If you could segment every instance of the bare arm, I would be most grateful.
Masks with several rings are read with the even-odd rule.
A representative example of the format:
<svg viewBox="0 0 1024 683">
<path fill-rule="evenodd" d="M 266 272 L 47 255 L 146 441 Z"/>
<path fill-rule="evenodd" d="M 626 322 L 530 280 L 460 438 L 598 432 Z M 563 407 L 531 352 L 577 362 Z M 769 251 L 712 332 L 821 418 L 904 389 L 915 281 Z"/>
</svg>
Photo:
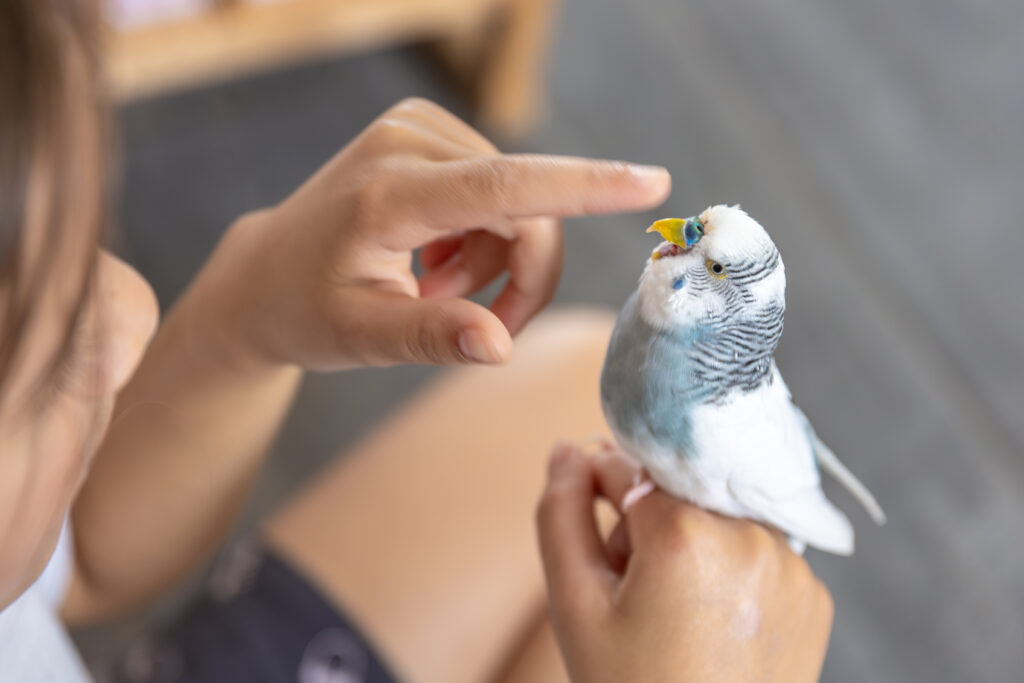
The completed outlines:
<svg viewBox="0 0 1024 683">
<path fill-rule="evenodd" d="M 511 354 L 512 336 L 552 298 L 562 268 L 561 216 L 632 210 L 654 206 L 666 198 L 671 184 L 666 170 L 567 157 L 503 155 L 467 125 L 432 103 L 411 99 L 387 111 L 282 204 L 241 218 L 229 231 L 199 277 L 169 317 L 118 402 L 113 425 L 73 511 L 77 547 L 75 577 L 64 613 L 73 622 L 120 613 L 160 592 L 204 558 L 227 530 L 289 405 L 302 368 L 325 370 L 400 363 L 501 363 Z M 507 271 L 510 280 L 488 309 L 465 298 Z M 411 270 L 413 251 L 420 248 L 425 274 L 418 280 Z"/>
<path fill-rule="evenodd" d="M 71 513 L 77 542 L 74 574 L 62 615 L 70 622 L 94 621 L 119 614 L 163 591 L 209 555 L 232 524 L 295 393 L 301 374 L 295 366 L 233 362 L 230 349 L 212 331 L 219 327 L 199 281 L 179 302 L 158 332 L 134 377 L 118 398 L 111 427 Z"/>
</svg>

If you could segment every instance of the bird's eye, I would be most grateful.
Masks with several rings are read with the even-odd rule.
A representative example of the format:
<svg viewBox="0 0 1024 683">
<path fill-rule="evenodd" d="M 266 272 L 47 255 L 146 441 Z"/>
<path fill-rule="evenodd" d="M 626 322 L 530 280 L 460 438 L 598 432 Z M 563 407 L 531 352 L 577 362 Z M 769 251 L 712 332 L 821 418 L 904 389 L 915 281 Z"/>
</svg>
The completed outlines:
<svg viewBox="0 0 1024 683">
<path fill-rule="evenodd" d="M 683 288 L 685 284 L 685 276 L 679 276 L 673 281 L 672 286 L 674 290 L 679 290 Z"/>
<path fill-rule="evenodd" d="M 727 276 L 727 272 L 723 265 L 709 259 L 705 264 L 708 272 L 711 276 L 717 279 L 723 279 Z"/>
</svg>

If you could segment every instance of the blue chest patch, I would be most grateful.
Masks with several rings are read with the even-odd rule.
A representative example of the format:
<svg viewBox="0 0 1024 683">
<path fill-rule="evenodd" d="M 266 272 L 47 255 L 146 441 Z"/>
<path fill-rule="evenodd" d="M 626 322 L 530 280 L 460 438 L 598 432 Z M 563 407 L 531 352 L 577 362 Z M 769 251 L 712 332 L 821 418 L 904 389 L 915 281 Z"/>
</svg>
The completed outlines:
<svg viewBox="0 0 1024 683">
<path fill-rule="evenodd" d="M 652 328 L 640 316 L 635 292 L 621 312 L 609 346 L 601 379 L 601 395 L 607 418 L 620 433 L 637 443 L 643 443 L 651 439 L 680 453 L 691 452 L 692 408 L 701 401 L 702 390 L 695 383 L 688 355 L 694 344 L 695 334 L 666 332 Z"/>
</svg>

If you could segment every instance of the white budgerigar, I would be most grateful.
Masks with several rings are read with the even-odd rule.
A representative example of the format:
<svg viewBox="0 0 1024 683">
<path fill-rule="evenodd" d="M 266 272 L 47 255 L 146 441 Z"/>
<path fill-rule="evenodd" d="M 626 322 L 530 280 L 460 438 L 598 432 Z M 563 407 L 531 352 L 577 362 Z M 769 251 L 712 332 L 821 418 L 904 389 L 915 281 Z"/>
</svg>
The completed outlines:
<svg viewBox="0 0 1024 683">
<path fill-rule="evenodd" d="M 885 516 L 874 498 L 822 442 L 801 410 L 794 403 L 772 356 L 782 334 L 785 305 L 785 274 L 780 254 L 764 228 L 738 207 L 720 205 L 709 208 L 696 218 L 659 220 L 647 230 L 659 232 L 666 240 L 651 254 L 637 288 L 621 310 L 611 339 L 601 379 L 603 409 L 619 444 L 644 465 L 652 480 L 665 491 L 719 513 L 762 521 L 785 531 L 798 551 L 807 544 L 828 552 L 847 555 L 854 550 L 854 532 L 846 516 L 827 499 L 820 488 L 819 466 L 846 487 L 880 525 Z"/>
</svg>

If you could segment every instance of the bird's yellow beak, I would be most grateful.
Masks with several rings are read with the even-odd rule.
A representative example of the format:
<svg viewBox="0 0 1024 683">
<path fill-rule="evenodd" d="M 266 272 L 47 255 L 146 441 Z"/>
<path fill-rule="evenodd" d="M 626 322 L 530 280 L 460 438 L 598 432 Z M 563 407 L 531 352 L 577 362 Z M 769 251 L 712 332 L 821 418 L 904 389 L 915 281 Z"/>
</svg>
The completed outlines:
<svg viewBox="0 0 1024 683">
<path fill-rule="evenodd" d="M 692 217 L 687 219 L 671 218 L 660 219 L 649 226 L 646 232 L 657 232 L 666 240 L 676 245 L 685 251 L 689 249 L 699 241 L 705 235 L 705 227 L 698 217 Z M 657 251 L 651 256 L 656 260 L 661 257 Z"/>
<path fill-rule="evenodd" d="M 674 243 L 681 247 L 686 247 L 685 237 L 683 231 L 687 220 L 675 218 L 664 218 L 656 221 L 647 228 L 646 232 L 657 232 L 666 240 Z"/>
</svg>

